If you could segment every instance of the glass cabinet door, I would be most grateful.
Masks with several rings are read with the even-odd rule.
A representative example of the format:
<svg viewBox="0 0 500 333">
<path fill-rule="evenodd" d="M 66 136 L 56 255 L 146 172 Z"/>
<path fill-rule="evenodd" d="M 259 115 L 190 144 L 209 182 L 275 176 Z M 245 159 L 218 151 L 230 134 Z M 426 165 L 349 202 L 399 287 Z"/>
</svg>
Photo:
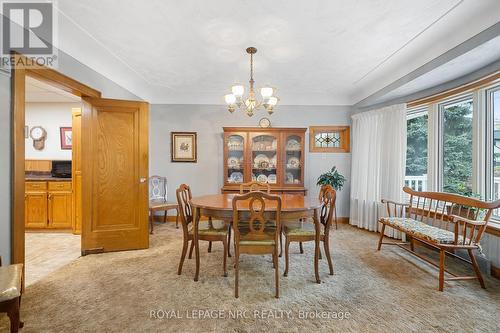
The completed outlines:
<svg viewBox="0 0 500 333">
<path fill-rule="evenodd" d="M 244 155 L 245 140 L 243 136 L 235 134 L 228 136 L 226 141 L 227 147 L 227 170 L 226 179 L 227 183 L 244 183 L 245 166 Z"/>
<path fill-rule="evenodd" d="M 299 185 L 303 184 L 303 165 L 304 167 L 302 152 L 303 143 L 303 139 L 301 136 L 293 134 L 286 134 L 284 142 L 285 157 L 283 162 L 284 174 L 284 178 L 283 180 L 285 185 Z"/>
<path fill-rule="evenodd" d="M 264 183 L 277 184 L 278 180 L 277 181 L 278 145 L 278 141 L 277 136 L 269 134 L 253 134 L 251 142 L 251 158 L 252 172 L 251 176 L 253 181 L 258 181 Z"/>
</svg>

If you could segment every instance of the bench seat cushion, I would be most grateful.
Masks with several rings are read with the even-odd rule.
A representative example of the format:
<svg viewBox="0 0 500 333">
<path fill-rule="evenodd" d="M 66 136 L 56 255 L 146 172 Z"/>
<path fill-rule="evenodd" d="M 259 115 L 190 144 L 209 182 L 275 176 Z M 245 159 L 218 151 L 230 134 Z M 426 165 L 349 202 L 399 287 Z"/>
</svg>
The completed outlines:
<svg viewBox="0 0 500 333">
<path fill-rule="evenodd" d="M 380 222 L 390 226 L 394 227 L 411 236 L 435 243 L 440 244 L 453 244 L 455 240 L 455 233 L 450 231 L 426 224 L 426 223 L 409 218 L 389 217 L 384 217 L 379 220 Z M 463 240 L 462 236 L 457 237 L 460 244 Z"/>
<path fill-rule="evenodd" d="M 21 281 L 23 268 L 23 264 L 17 264 L 13 265 L 5 266 L 0 267 L 0 302 L 8 301 L 16 298 L 21 295 Z"/>
</svg>

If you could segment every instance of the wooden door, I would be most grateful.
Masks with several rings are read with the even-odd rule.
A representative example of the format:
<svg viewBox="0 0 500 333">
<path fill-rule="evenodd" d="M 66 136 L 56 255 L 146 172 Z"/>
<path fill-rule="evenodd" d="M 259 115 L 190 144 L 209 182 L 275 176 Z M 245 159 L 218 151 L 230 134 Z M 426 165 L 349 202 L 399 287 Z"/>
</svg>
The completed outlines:
<svg viewBox="0 0 500 333">
<path fill-rule="evenodd" d="M 147 248 L 149 245 L 148 220 L 148 122 L 149 104 L 142 102 L 104 99 L 98 98 L 84 98 L 84 105 L 82 117 L 82 159 L 82 254 Z"/>
<path fill-rule="evenodd" d="M 26 229 L 37 228 L 47 228 L 47 192 L 43 191 L 44 192 L 26 192 L 25 197 L 25 225 Z"/>
<path fill-rule="evenodd" d="M 74 108 L 72 111 L 72 169 L 73 207 L 72 226 L 74 234 L 81 234 L 82 226 L 82 198 L 81 194 L 82 184 L 81 157 L 81 126 L 82 112 L 81 108 Z"/>
<path fill-rule="evenodd" d="M 72 225 L 72 193 L 64 191 L 59 191 L 55 192 L 49 192 L 48 197 L 48 224 L 49 228 L 62 229 L 71 229 Z"/>
</svg>

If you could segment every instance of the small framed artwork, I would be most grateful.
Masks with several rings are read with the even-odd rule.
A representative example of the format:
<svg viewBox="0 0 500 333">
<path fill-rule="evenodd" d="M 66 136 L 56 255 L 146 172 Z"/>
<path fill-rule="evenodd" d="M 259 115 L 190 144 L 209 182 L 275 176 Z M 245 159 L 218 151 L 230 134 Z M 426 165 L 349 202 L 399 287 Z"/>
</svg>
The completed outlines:
<svg viewBox="0 0 500 333">
<path fill-rule="evenodd" d="M 70 127 L 60 127 L 60 133 L 61 149 L 64 150 L 71 150 L 72 148 L 72 128 Z"/>
<path fill-rule="evenodd" d="M 350 126 L 311 126 L 309 129 L 310 152 L 321 152 L 342 153 L 346 153 L 350 152 Z"/>
<path fill-rule="evenodd" d="M 171 162 L 190 162 L 197 163 L 197 132 L 171 132 Z"/>
</svg>

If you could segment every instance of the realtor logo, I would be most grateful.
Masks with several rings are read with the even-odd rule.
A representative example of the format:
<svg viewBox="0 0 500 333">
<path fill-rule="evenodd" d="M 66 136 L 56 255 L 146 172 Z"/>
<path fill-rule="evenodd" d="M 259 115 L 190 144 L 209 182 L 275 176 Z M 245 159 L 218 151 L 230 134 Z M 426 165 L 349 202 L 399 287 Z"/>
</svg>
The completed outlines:
<svg viewBox="0 0 500 333">
<path fill-rule="evenodd" d="M 2 54 L 7 55 L 14 51 L 26 55 L 51 55 L 53 52 L 54 19 L 53 10 L 53 4 L 49 2 L 3 2 L 2 7 L 3 20 L 2 29 Z"/>
</svg>

